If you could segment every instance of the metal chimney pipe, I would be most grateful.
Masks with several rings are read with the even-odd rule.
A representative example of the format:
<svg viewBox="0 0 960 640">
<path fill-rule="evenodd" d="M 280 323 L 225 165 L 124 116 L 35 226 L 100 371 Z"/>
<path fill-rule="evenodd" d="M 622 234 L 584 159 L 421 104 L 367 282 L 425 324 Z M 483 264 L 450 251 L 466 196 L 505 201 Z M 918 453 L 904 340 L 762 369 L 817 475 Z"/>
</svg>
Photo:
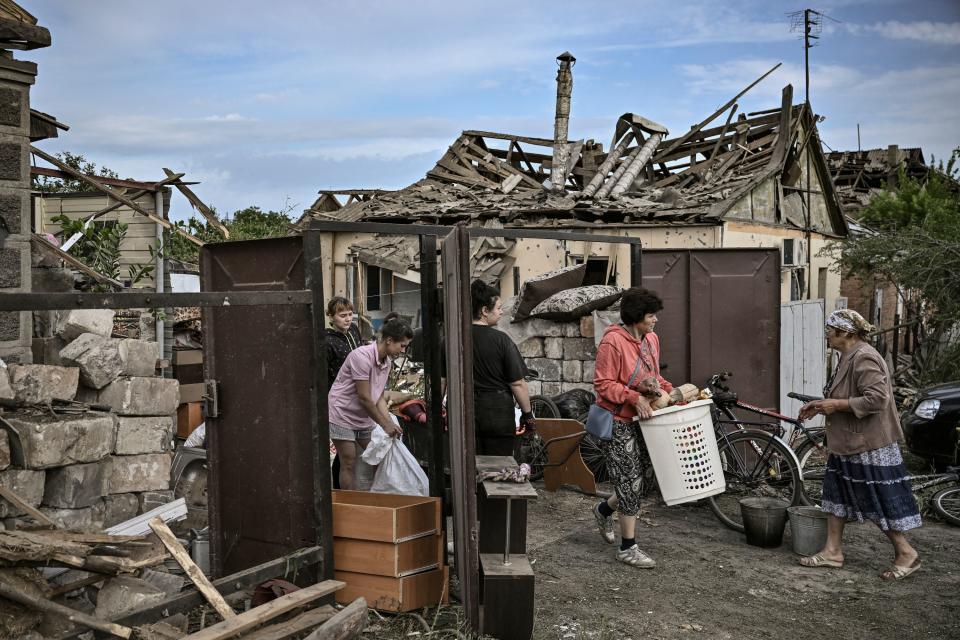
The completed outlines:
<svg viewBox="0 0 960 640">
<path fill-rule="evenodd" d="M 557 75 L 557 89 L 553 154 L 550 180 L 553 192 L 560 193 L 565 191 L 566 176 L 569 158 L 568 134 L 571 98 L 573 86 L 572 67 L 577 59 L 567 51 L 557 57 L 559 67 Z"/>
</svg>

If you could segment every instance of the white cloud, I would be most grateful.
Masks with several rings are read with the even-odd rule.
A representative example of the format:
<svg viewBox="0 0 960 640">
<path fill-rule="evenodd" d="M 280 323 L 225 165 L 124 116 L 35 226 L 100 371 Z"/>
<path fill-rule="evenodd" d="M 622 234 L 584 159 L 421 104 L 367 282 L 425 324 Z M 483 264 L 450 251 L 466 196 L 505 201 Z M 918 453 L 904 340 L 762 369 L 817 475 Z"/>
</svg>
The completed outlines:
<svg viewBox="0 0 960 640">
<path fill-rule="evenodd" d="M 960 22 L 937 22 L 925 21 L 905 22 L 893 20 L 866 25 L 850 24 L 846 26 L 849 31 L 856 35 L 867 35 L 876 34 L 886 38 L 897 40 L 910 40 L 941 45 L 960 45 Z"/>
<path fill-rule="evenodd" d="M 204 117 L 202 121 L 209 122 L 216 122 L 230 123 L 243 122 L 255 122 L 256 119 L 244 116 L 237 113 L 231 113 L 223 115 L 212 115 Z"/>
</svg>

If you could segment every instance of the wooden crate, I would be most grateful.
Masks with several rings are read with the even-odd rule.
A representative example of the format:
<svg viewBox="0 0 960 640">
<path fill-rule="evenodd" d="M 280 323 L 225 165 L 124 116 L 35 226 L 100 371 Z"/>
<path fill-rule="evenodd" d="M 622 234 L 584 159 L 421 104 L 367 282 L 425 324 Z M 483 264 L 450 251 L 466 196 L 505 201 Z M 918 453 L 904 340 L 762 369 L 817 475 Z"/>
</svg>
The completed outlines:
<svg viewBox="0 0 960 640">
<path fill-rule="evenodd" d="M 332 494 L 333 510 L 333 537 L 396 543 L 440 532 L 440 502 L 439 498 L 353 491 L 334 490 Z"/>
<path fill-rule="evenodd" d="M 428 606 L 433 606 L 447 601 L 448 593 L 447 579 L 448 575 L 445 567 L 403 577 L 389 577 L 350 572 L 335 571 L 335 579 L 346 583 L 345 587 L 336 592 L 337 603 L 347 604 L 359 597 L 364 597 L 370 607 L 384 611 L 401 612 L 413 611 Z"/>
<path fill-rule="evenodd" d="M 398 543 L 340 538 L 334 538 L 334 560 L 335 570 L 392 577 L 400 577 L 441 567 L 443 563 L 443 537 L 432 533 L 428 535 Z"/>
<path fill-rule="evenodd" d="M 190 402 L 192 403 L 181 404 L 177 410 L 177 436 L 183 438 L 188 437 L 203 421 L 201 402 Z"/>
</svg>

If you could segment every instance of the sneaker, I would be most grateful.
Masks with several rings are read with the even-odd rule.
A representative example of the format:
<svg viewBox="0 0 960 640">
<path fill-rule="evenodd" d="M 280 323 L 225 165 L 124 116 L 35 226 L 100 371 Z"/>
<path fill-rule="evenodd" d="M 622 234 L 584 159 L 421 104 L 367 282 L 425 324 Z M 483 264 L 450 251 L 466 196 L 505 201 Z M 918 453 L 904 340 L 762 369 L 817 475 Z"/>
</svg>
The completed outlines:
<svg viewBox="0 0 960 640">
<path fill-rule="evenodd" d="M 604 517 L 599 510 L 600 503 L 596 503 L 593 509 L 593 513 L 595 517 L 599 532 L 604 541 L 609 544 L 613 544 L 615 541 L 615 537 L 612 517 Z"/>
<path fill-rule="evenodd" d="M 636 544 L 625 550 L 618 550 L 616 554 L 616 559 L 621 562 L 639 568 L 654 568 L 656 565 L 656 561 L 647 555 L 644 551 L 640 550 Z"/>
</svg>

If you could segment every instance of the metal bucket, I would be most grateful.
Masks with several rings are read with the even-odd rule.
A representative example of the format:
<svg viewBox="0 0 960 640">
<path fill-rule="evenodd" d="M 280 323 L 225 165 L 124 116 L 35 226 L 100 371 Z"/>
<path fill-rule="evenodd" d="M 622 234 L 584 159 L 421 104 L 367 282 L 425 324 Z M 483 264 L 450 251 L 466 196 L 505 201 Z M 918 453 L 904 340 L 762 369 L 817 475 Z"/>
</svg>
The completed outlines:
<svg viewBox="0 0 960 640">
<path fill-rule="evenodd" d="M 787 518 L 788 502 L 774 498 L 760 497 L 750 497 L 739 500 L 748 545 L 768 548 L 781 546 Z"/>
<path fill-rule="evenodd" d="M 798 554 L 804 556 L 814 555 L 823 549 L 826 542 L 827 532 L 827 514 L 817 507 L 807 506 L 795 506 L 787 509 L 790 521 L 793 551 Z"/>
</svg>

